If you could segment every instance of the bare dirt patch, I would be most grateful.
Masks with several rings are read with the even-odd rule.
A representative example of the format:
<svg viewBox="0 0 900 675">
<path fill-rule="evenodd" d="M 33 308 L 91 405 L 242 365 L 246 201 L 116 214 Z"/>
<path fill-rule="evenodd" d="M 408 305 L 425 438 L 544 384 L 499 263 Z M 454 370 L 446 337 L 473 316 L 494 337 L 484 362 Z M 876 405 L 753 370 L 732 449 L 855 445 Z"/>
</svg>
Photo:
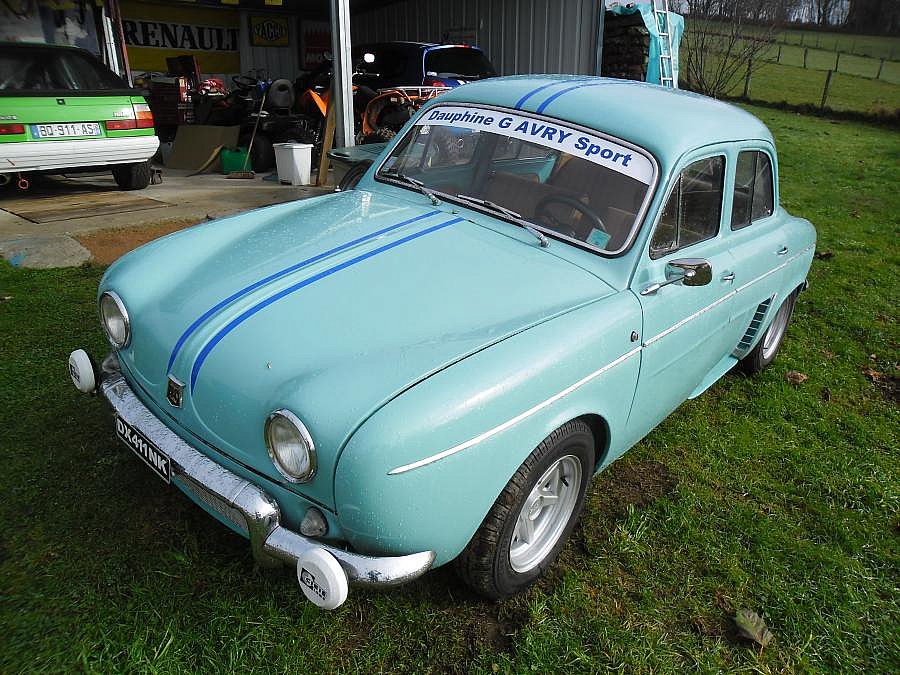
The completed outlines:
<svg viewBox="0 0 900 675">
<path fill-rule="evenodd" d="M 652 460 L 637 462 L 617 462 L 600 476 L 596 486 L 592 489 L 591 500 L 592 505 L 608 518 L 619 519 L 626 515 L 630 506 L 639 509 L 646 507 L 674 490 L 678 481 L 665 464 Z"/>
<path fill-rule="evenodd" d="M 588 494 L 584 512 L 572 538 L 582 553 L 591 556 L 604 546 L 616 524 L 626 518 L 630 509 L 641 510 L 674 491 L 678 481 L 666 465 L 655 460 L 637 461 L 622 460 L 614 464 L 596 479 Z"/>
<path fill-rule="evenodd" d="M 198 223 L 195 219 L 174 219 L 139 227 L 102 230 L 73 236 L 79 243 L 90 251 L 95 263 L 106 265 L 110 264 L 123 255 L 137 247 L 163 236 Z"/>
</svg>

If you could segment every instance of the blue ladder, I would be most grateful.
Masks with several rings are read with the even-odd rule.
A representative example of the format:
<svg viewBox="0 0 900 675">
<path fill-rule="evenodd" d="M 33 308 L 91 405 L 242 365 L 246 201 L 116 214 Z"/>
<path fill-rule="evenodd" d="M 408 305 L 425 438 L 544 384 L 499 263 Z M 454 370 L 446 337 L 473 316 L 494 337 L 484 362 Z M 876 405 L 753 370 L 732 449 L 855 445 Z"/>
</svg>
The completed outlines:
<svg viewBox="0 0 900 675">
<path fill-rule="evenodd" d="M 652 0 L 653 9 L 656 20 L 660 38 L 660 54 L 659 58 L 660 84 L 671 88 L 679 88 L 674 76 L 673 49 L 670 27 L 668 0 Z"/>
</svg>

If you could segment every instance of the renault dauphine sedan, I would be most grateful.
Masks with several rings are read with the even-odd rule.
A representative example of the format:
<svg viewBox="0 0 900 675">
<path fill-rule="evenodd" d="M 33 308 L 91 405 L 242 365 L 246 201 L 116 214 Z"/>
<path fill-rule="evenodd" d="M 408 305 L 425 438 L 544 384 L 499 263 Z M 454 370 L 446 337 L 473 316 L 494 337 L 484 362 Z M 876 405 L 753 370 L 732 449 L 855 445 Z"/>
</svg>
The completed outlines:
<svg viewBox="0 0 900 675">
<path fill-rule="evenodd" d="M 270 207 L 204 224 L 161 238 L 125 256 L 108 269 L 99 287 L 99 315 L 113 351 L 97 366 L 83 350 L 73 352 L 68 367 L 80 391 L 100 391 L 115 410 L 114 432 L 160 480 L 173 483 L 211 515 L 246 538 L 261 566 L 291 564 L 305 596 L 322 608 L 336 608 L 347 597 L 348 585 L 387 586 L 412 580 L 435 566 L 454 563 L 463 581 L 488 598 L 503 598 L 527 588 L 552 564 L 577 521 L 591 477 L 609 465 L 687 399 L 698 396 L 734 367 L 751 375 L 769 365 L 777 354 L 813 257 L 815 231 L 808 221 L 790 215 L 779 205 L 778 162 L 772 135 L 758 119 L 737 107 L 689 93 L 615 80 L 556 76 L 521 76 L 474 83 L 445 94 L 418 112 L 352 190 Z"/>
</svg>

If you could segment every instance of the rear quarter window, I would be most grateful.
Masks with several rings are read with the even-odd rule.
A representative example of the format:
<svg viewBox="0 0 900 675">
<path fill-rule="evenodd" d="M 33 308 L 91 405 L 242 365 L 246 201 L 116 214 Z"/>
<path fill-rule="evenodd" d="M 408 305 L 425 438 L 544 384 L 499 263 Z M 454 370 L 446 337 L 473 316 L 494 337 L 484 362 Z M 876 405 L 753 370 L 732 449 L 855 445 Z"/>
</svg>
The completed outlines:
<svg viewBox="0 0 900 675">
<path fill-rule="evenodd" d="M 431 50 L 426 54 L 424 63 L 426 74 L 439 76 L 474 78 L 490 77 L 496 75 L 495 71 L 488 60 L 481 51 L 472 48 L 462 47 L 451 47 Z"/>
</svg>

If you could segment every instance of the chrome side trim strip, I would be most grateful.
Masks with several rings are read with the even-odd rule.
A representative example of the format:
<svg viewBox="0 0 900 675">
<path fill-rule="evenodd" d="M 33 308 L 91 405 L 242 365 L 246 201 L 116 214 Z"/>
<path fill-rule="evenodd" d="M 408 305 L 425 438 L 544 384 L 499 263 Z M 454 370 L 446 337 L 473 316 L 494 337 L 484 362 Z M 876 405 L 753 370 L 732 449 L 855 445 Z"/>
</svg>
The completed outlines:
<svg viewBox="0 0 900 675">
<path fill-rule="evenodd" d="M 590 374 L 551 397 L 501 424 L 469 440 L 428 457 L 390 470 L 387 475 L 398 475 L 422 467 L 458 453 L 482 442 L 511 427 L 530 416 L 550 405 L 633 356 L 641 351 L 642 347 L 636 347 L 613 361 Z"/>
<path fill-rule="evenodd" d="M 642 343 L 642 347 L 647 347 L 662 338 L 668 335 L 698 317 L 722 303 L 730 299 L 736 295 L 737 291 L 733 290 L 727 293 L 723 296 L 712 303 L 704 307 L 674 324 L 665 330 Z"/>
<path fill-rule="evenodd" d="M 648 339 L 642 343 L 642 347 L 646 347 L 678 329 L 694 319 L 698 317 L 753 285 L 786 267 L 798 258 L 802 256 L 813 248 L 813 246 L 808 246 L 779 265 L 759 276 L 747 282 L 726 294 L 712 303 L 704 307 L 673 325 L 660 333 Z"/>
<path fill-rule="evenodd" d="M 754 284 L 782 269 L 812 249 L 812 245 L 803 249 L 780 265 L 735 289 L 710 304 L 678 322 L 664 331 L 645 341 L 640 345 L 558 393 L 511 419 L 469 440 L 430 456 L 389 470 L 388 475 L 397 475 L 423 467 L 463 451 L 478 444 L 511 427 L 555 402 L 629 358 L 655 342 Z"/>
</svg>

